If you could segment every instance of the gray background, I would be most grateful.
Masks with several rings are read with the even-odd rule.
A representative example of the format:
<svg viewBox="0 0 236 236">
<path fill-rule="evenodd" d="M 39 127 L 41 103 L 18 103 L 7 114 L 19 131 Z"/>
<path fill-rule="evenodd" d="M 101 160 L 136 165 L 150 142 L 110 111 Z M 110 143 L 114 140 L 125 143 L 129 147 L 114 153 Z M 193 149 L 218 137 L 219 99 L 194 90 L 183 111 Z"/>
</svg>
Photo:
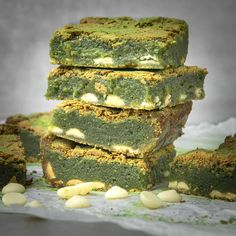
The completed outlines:
<svg viewBox="0 0 236 236">
<path fill-rule="evenodd" d="M 49 63 L 49 50 L 48 45 L 52 32 L 59 27 L 67 23 L 79 21 L 82 16 L 132 16 L 136 17 L 151 16 L 167 16 L 185 19 L 189 23 L 190 31 L 190 39 L 189 52 L 186 64 L 199 66 L 208 68 L 209 72 L 205 85 L 206 96 L 204 100 L 195 102 L 192 113 L 189 118 L 189 123 L 198 123 L 203 121 L 216 122 L 226 119 L 231 116 L 236 116 L 235 106 L 236 102 L 236 81 L 235 77 L 236 55 L 235 39 L 236 35 L 236 0 L 230 0 L 162 0 L 100 0 L 96 1 L 86 0 L 75 1 L 71 0 L 60 0 L 56 1 L 42 0 L 0 0 L 0 96 L 0 119 L 15 113 L 26 113 L 50 110 L 57 103 L 47 100 L 43 96 L 46 90 L 47 84 L 46 80 L 47 74 L 52 67 Z"/>
<path fill-rule="evenodd" d="M 100 0 L 96 1 L 86 0 L 75 1 L 71 0 L 34 0 L 0 0 L 0 119 L 15 113 L 26 113 L 49 110 L 54 106 L 56 102 L 46 101 L 43 95 L 46 90 L 47 84 L 46 79 L 48 71 L 53 67 L 49 65 L 48 45 L 52 32 L 66 23 L 79 21 L 82 16 L 120 16 L 124 15 L 137 17 L 148 16 L 167 16 L 185 19 L 189 23 L 190 31 L 190 39 L 189 52 L 186 64 L 207 67 L 209 71 L 205 85 L 206 97 L 203 101 L 196 101 L 188 123 L 198 123 L 203 121 L 216 122 L 226 119 L 231 116 L 236 116 L 235 106 L 236 102 L 236 81 L 235 77 L 236 55 L 235 39 L 236 35 L 236 0 L 122 0 Z M 71 234 L 90 235 L 106 234 L 117 235 L 145 235 L 141 233 L 126 231 L 110 224 L 106 225 L 88 225 L 69 222 L 61 222 L 43 221 L 38 223 L 34 221 L 30 222 L 23 218 L 15 215 L 0 215 L 2 232 L 9 235 L 15 235 L 15 231 L 22 235 L 42 235 L 46 233 L 53 235 Z M 7 224 L 14 221 L 14 226 Z"/>
</svg>

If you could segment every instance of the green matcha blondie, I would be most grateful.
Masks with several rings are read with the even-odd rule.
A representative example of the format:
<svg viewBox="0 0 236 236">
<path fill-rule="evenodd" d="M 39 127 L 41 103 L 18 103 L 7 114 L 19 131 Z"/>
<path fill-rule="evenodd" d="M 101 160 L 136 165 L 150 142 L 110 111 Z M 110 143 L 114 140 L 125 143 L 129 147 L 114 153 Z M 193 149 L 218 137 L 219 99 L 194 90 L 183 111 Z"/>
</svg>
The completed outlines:
<svg viewBox="0 0 236 236">
<path fill-rule="evenodd" d="M 157 150 L 166 145 L 170 144 L 182 134 L 182 129 L 186 122 L 192 106 L 192 102 L 180 105 L 170 108 L 166 108 L 160 111 L 155 110 L 148 111 L 128 109 L 124 110 L 104 107 L 87 104 L 72 100 L 61 102 L 54 110 L 49 128 L 49 132 L 55 135 L 63 138 L 72 140 L 79 143 L 100 147 L 107 150 L 120 152 L 130 156 L 135 156 L 144 157 L 145 154 L 154 150 Z"/>
<path fill-rule="evenodd" d="M 98 148 L 80 144 L 51 135 L 43 138 L 41 143 L 42 161 L 42 166 L 46 180 L 54 186 L 60 186 L 67 185 L 68 182 L 77 180 L 85 182 L 90 181 L 99 181 L 104 182 L 107 188 L 111 186 L 117 185 L 128 190 L 142 190 L 149 189 L 158 183 L 164 178 L 165 174 L 168 170 L 168 165 L 175 155 L 175 150 L 172 144 L 150 155 L 148 159 L 129 158 L 125 155 L 106 151 Z"/>
<path fill-rule="evenodd" d="M 16 115 L 8 117 L 6 121 L 7 124 L 15 125 L 15 126 L 19 127 L 19 134 L 24 148 L 27 161 L 38 161 L 40 158 L 40 138 L 47 133 L 48 125 L 50 121 L 51 117 L 51 113 L 33 113 L 29 115 Z"/>
<path fill-rule="evenodd" d="M 154 70 L 150 71 L 134 70 L 117 70 L 84 68 L 59 66 L 59 67 L 54 69 L 49 73 L 48 82 L 48 87 L 46 95 L 47 99 L 55 99 L 60 100 L 73 99 L 97 105 L 101 105 L 109 107 L 122 108 L 142 109 L 146 110 L 161 109 L 167 106 L 174 106 L 178 104 L 182 104 L 195 99 L 202 99 L 204 95 L 203 85 L 207 70 L 192 66 L 182 66 L 178 68 L 172 68 L 164 70 Z"/>
<path fill-rule="evenodd" d="M 175 157 L 173 161 L 170 165 L 170 180 L 169 187 L 177 190 L 184 193 L 191 194 L 206 196 L 211 198 L 215 198 L 220 199 L 231 201 L 236 201 L 236 135 L 232 136 L 226 137 L 225 142 L 219 146 L 219 148 L 213 151 L 206 150 L 202 149 L 197 149 L 185 154 Z"/>
<path fill-rule="evenodd" d="M 18 128 L 10 125 L 0 125 L 0 189 L 9 182 L 14 179 L 15 181 L 19 183 L 24 184 L 26 183 L 26 163 L 24 153 L 24 149 L 23 149 L 21 141 L 20 142 L 19 132 Z"/>
<path fill-rule="evenodd" d="M 84 67 L 115 68 L 163 69 L 170 67 L 177 67 L 184 64 L 186 58 L 188 47 L 188 27 L 185 21 L 172 18 L 156 17 L 135 19 L 128 17 L 106 18 L 99 18 L 90 17 L 81 19 L 80 24 L 72 24 L 66 25 L 62 28 L 54 32 L 50 44 L 50 53 L 51 63 L 55 64 Z"/>
</svg>

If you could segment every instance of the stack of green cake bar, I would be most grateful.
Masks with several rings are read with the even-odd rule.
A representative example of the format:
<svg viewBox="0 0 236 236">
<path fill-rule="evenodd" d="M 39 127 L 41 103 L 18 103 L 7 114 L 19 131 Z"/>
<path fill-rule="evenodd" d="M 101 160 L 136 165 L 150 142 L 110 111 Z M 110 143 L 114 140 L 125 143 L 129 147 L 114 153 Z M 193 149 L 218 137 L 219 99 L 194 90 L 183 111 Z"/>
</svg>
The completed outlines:
<svg viewBox="0 0 236 236">
<path fill-rule="evenodd" d="M 192 107 L 192 100 L 204 98 L 203 82 L 208 71 L 194 66 L 184 66 L 188 45 L 188 25 L 182 20 L 160 17 L 133 19 L 128 17 L 112 18 L 91 18 L 83 18 L 79 24 L 66 25 L 54 33 L 50 45 L 50 55 L 52 63 L 61 65 L 49 72 L 47 98 L 57 100 L 65 100 L 54 109 L 51 123 L 49 127 L 50 135 L 44 137 L 41 144 L 44 174 L 48 182 L 56 186 L 61 186 L 78 181 L 100 181 L 105 183 L 107 187 L 117 185 L 128 190 L 139 190 L 150 189 L 168 175 L 168 165 L 176 154 L 173 143 L 181 134 Z"/>
</svg>

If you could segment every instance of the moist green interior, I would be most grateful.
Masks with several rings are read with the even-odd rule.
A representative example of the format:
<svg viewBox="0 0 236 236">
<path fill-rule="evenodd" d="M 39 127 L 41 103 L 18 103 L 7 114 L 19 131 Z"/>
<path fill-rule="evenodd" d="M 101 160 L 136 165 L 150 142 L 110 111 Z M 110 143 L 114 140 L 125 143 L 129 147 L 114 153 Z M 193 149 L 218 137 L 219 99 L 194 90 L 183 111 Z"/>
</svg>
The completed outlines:
<svg viewBox="0 0 236 236">
<path fill-rule="evenodd" d="M 70 25 L 66 26 L 62 29 L 55 32 L 50 43 L 50 55 L 53 63 L 65 65 L 82 66 L 94 66 L 94 59 L 99 58 L 111 57 L 114 61 L 114 65 L 110 67 L 136 67 L 139 63 L 139 58 L 145 55 L 150 54 L 158 58 L 159 64 L 156 68 L 163 68 L 169 65 L 177 66 L 183 63 L 187 54 L 188 36 L 188 28 L 186 22 L 170 19 L 158 18 L 142 19 L 139 21 L 135 21 L 131 18 L 127 21 L 122 21 L 122 17 L 117 20 L 113 19 L 117 24 L 103 24 L 98 23 L 95 21 L 91 24 Z"/>
<path fill-rule="evenodd" d="M 40 149 L 40 136 L 32 132 L 25 129 L 21 129 L 20 132 L 20 137 L 22 142 L 23 148 L 24 146 L 26 158 L 33 157 L 37 159 L 39 159 Z"/>
<path fill-rule="evenodd" d="M 26 172 L 23 172 L 21 168 L 17 168 L 17 165 L 11 164 L 5 165 L 0 163 L 0 189 L 8 183 L 10 183 L 9 182 L 13 176 L 15 176 L 18 183 L 25 184 L 26 178 Z"/>
<path fill-rule="evenodd" d="M 36 117 L 34 116 L 29 116 L 29 119 L 31 123 L 31 127 L 34 129 L 40 128 L 44 130 L 46 134 L 47 129 L 51 119 L 51 114 L 49 113 L 43 114 L 42 112 L 42 114 Z"/>
<path fill-rule="evenodd" d="M 175 154 L 175 152 L 170 153 L 166 156 L 162 156 L 154 163 L 149 163 L 151 169 L 145 172 L 138 168 L 138 166 L 113 162 L 103 162 L 88 158 L 79 156 L 71 158 L 65 158 L 62 153 L 51 150 L 46 149 L 44 152 L 44 159 L 51 164 L 55 173 L 57 179 L 62 180 L 64 183 L 71 179 L 79 179 L 83 181 L 100 181 L 112 186 L 117 185 L 124 188 L 128 190 L 132 189 L 143 190 L 147 189 L 156 184 L 163 178 L 163 172 L 168 169 L 168 164 L 171 160 Z"/>
<path fill-rule="evenodd" d="M 69 130 L 71 128 L 77 128 L 85 134 L 85 139 L 86 143 L 100 145 L 106 147 L 110 147 L 114 145 L 123 145 L 128 146 L 134 149 L 141 148 L 146 144 L 151 144 L 149 143 L 155 142 L 154 138 L 154 131 L 150 124 L 144 121 L 139 120 L 135 118 L 130 117 L 120 121 L 114 122 L 105 122 L 104 120 L 96 118 L 96 116 L 91 114 L 87 115 L 82 115 L 76 110 L 70 112 L 66 112 L 62 109 L 58 109 L 54 111 L 52 122 L 52 126 L 57 126 L 61 128 L 65 131 Z"/>
<path fill-rule="evenodd" d="M 123 77 L 122 72 L 120 77 L 113 78 L 106 75 L 106 79 L 101 75 L 92 75 L 93 79 L 88 79 L 76 75 L 72 75 L 69 78 L 64 75 L 50 75 L 48 81 L 48 87 L 46 95 L 47 99 L 57 99 L 61 100 L 68 99 L 76 99 L 80 100 L 81 96 L 87 93 L 94 93 L 98 99 L 97 104 L 104 105 L 107 95 L 111 94 L 119 97 L 124 100 L 125 103 L 124 108 L 142 108 L 141 105 L 143 101 L 154 103 L 157 108 L 160 106 L 155 101 L 157 95 L 160 100 L 160 104 L 164 104 L 167 95 L 171 95 L 171 103 L 168 105 L 172 106 L 194 99 L 199 99 L 204 97 L 203 93 L 201 97 L 197 98 L 195 94 L 196 88 L 203 88 L 205 73 L 206 72 L 200 71 L 195 73 L 187 73 L 179 76 L 171 75 L 165 79 L 154 82 L 144 82 L 133 77 Z M 100 91 L 95 89 L 97 84 L 102 86 L 106 89 Z M 180 98 L 180 94 L 185 94 L 186 98 L 182 100 Z M 73 71 L 73 69 L 68 68 L 68 71 Z M 152 76 L 151 72 L 149 76 Z"/>
<path fill-rule="evenodd" d="M 174 67 L 180 66 L 186 57 L 187 53 L 186 39 L 181 40 L 177 40 L 177 42 L 180 41 L 178 47 L 174 44 L 167 47 L 169 49 L 161 47 L 157 42 L 136 42 L 128 41 L 120 42 L 117 47 L 113 48 L 111 43 L 99 41 L 98 39 L 80 38 L 80 39 L 69 41 L 64 42 L 61 38 L 55 38 L 51 40 L 50 47 L 50 51 L 51 61 L 53 64 L 57 64 L 73 66 L 96 66 L 94 63 L 94 59 L 99 58 L 104 58 L 109 57 L 113 59 L 113 65 L 106 64 L 106 67 L 117 68 L 133 67 L 142 68 L 152 68 L 154 65 L 149 66 L 145 65 L 139 65 L 141 57 L 150 53 L 147 52 L 152 52 L 152 55 L 158 58 L 158 64 L 154 67 L 160 70 L 168 66 L 166 65 L 176 66 Z M 100 68 L 103 65 L 99 64 Z"/>
<path fill-rule="evenodd" d="M 231 170 L 231 172 L 228 172 L 221 168 L 216 166 L 212 168 L 206 167 L 197 167 L 190 164 L 188 165 L 184 165 L 178 164 L 174 165 L 171 169 L 171 175 L 170 180 L 173 181 L 177 180 L 178 181 L 184 181 L 190 188 L 190 192 L 196 194 L 208 196 L 212 190 L 217 190 L 223 192 L 227 192 L 236 193 L 236 162 L 232 162 L 228 167 L 228 170 Z"/>
</svg>

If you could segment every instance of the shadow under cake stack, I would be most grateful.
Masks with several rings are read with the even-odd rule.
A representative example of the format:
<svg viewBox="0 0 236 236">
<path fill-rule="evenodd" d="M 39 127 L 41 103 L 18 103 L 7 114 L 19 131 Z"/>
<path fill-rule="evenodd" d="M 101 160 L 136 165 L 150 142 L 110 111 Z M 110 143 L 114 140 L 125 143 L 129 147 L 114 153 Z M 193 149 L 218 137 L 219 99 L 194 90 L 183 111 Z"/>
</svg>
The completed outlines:
<svg viewBox="0 0 236 236">
<path fill-rule="evenodd" d="M 54 109 L 51 123 L 49 127 L 50 134 L 43 139 L 41 145 L 43 159 L 42 163 L 45 177 L 48 182 L 55 186 L 61 186 L 80 182 L 95 181 L 105 182 L 107 188 L 111 186 L 117 185 L 128 190 L 143 190 L 150 189 L 168 176 L 169 170 L 168 166 L 176 154 L 173 143 L 181 134 L 192 107 L 192 100 L 204 98 L 203 82 L 208 71 L 194 66 L 184 66 L 188 45 L 188 26 L 184 21 L 176 19 L 159 17 L 136 19 L 123 17 L 121 18 L 83 18 L 79 24 L 67 25 L 53 33 L 50 45 L 50 55 L 52 63 L 61 65 L 49 73 L 46 98 L 56 100 L 65 100 Z"/>
</svg>

